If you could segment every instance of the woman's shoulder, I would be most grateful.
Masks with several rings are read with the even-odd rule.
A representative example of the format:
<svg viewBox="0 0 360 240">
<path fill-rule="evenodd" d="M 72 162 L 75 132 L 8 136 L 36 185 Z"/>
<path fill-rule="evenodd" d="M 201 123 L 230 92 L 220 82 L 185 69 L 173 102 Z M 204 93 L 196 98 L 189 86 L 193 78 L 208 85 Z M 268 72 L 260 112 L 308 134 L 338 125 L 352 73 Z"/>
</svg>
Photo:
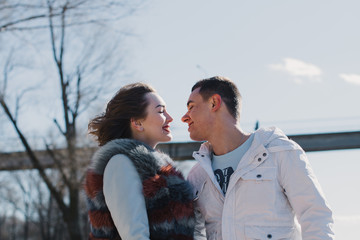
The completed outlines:
<svg viewBox="0 0 360 240">
<path fill-rule="evenodd" d="M 129 157 L 124 154 L 117 154 L 113 156 L 112 156 L 108 162 L 108 163 L 105 169 L 116 169 L 114 170 L 121 168 L 127 167 L 129 166 L 133 166 L 132 162 Z"/>
<path fill-rule="evenodd" d="M 109 161 L 105 169 L 103 177 L 104 195 L 111 195 L 115 191 L 126 192 L 130 189 L 136 186 L 140 189 L 141 187 L 141 182 L 140 177 L 135 167 L 127 156 L 123 154 L 117 154 L 112 157 Z"/>
</svg>

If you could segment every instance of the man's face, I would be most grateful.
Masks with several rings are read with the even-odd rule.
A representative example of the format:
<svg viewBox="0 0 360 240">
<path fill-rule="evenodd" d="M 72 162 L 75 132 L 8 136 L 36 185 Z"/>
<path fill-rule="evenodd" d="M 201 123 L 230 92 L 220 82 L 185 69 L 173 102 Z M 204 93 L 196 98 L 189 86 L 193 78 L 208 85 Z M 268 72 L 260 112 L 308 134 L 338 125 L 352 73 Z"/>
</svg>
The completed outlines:
<svg viewBox="0 0 360 240">
<path fill-rule="evenodd" d="M 196 88 L 190 95 L 187 103 L 187 107 L 188 111 L 181 119 L 183 122 L 188 124 L 188 130 L 190 134 L 190 139 L 197 141 L 201 141 L 208 140 L 209 133 L 211 132 L 211 125 L 212 120 L 211 115 L 211 105 L 209 101 L 204 101 L 202 97 L 199 92 L 200 88 Z"/>
</svg>

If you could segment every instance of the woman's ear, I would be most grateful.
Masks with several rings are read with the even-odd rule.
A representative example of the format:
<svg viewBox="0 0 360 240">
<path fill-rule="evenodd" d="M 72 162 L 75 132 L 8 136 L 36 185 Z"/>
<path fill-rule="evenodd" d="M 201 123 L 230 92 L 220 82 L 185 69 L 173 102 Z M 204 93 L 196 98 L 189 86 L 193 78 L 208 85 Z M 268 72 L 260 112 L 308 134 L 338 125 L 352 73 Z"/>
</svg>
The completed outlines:
<svg viewBox="0 0 360 240">
<path fill-rule="evenodd" d="M 211 96 L 210 100 L 212 108 L 211 110 L 215 112 L 216 111 L 220 108 L 222 100 L 220 95 L 219 94 L 215 94 Z"/>
<path fill-rule="evenodd" d="M 136 120 L 133 118 L 132 117 L 130 121 L 131 123 L 131 127 L 134 128 L 134 129 L 140 131 L 141 133 L 144 129 L 142 125 L 142 121 L 140 120 Z"/>
</svg>

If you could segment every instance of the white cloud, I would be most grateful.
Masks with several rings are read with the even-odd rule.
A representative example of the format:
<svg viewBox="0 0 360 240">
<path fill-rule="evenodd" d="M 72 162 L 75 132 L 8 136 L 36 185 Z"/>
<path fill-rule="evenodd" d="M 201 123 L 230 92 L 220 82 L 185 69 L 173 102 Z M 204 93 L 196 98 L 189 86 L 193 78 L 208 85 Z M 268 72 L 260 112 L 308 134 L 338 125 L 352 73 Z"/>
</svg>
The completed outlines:
<svg viewBox="0 0 360 240">
<path fill-rule="evenodd" d="M 277 64 L 270 64 L 269 67 L 272 70 L 284 72 L 296 78 L 292 79 L 297 83 L 303 83 L 303 78 L 306 78 L 310 80 L 321 81 L 322 71 L 320 68 L 313 64 L 309 63 L 296 59 L 292 58 L 283 58 L 283 63 Z"/>
<path fill-rule="evenodd" d="M 344 81 L 349 83 L 351 84 L 360 85 L 360 75 L 354 74 L 339 74 L 339 75 Z"/>
</svg>

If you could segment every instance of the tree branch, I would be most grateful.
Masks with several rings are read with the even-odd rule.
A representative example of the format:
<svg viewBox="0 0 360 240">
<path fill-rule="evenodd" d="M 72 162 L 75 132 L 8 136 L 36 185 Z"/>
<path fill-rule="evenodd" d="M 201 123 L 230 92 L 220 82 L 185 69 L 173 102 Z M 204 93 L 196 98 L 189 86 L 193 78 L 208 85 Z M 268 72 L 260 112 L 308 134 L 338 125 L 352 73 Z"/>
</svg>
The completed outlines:
<svg viewBox="0 0 360 240">
<path fill-rule="evenodd" d="M 3 108 L 3 109 L 10 120 L 22 143 L 25 148 L 30 160 L 34 166 L 35 169 L 37 169 L 41 177 L 44 181 L 51 193 L 54 197 L 60 209 L 64 210 L 65 213 L 67 209 L 67 207 L 62 198 L 61 194 L 58 193 L 55 187 L 50 180 L 46 174 L 44 169 L 41 164 L 39 160 L 36 156 L 33 151 L 22 132 L 21 132 L 6 103 L 4 99 L 0 99 L 0 103 Z"/>
<path fill-rule="evenodd" d="M 47 152 L 51 158 L 52 158 L 58 169 L 61 175 L 62 179 L 67 186 L 70 187 L 71 187 L 71 182 L 70 184 L 69 180 L 64 171 L 64 169 L 62 165 L 60 160 L 56 157 L 54 152 L 50 149 L 49 145 L 47 144 L 45 140 L 44 139 L 44 143 L 46 147 Z"/>
<path fill-rule="evenodd" d="M 73 121 L 74 123 L 78 115 L 79 111 L 80 102 L 81 98 L 81 94 L 80 87 L 82 78 L 80 68 L 79 70 L 79 66 L 77 69 L 77 77 L 76 94 L 76 99 L 75 104 L 74 111 L 72 115 L 73 115 Z"/>
<path fill-rule="evenodd" d="M 60 47 L 60 51 L 59 60 L 61 63 L 63 62 L 64 48 L 65 30 L 65 25 L 66 27 L 65 20 L 65 14 L 67 10 L 67 5 L 66 3 L 64 7 L 63 5 L 61 16 L 61 34 Z"/>
<path fill-rule="evenodd" d="M 16 20 L 12 22 L 9 22 L 0 26 L 0 32 L 4 31 L 10 26 L 18 24 L 23 22 L 27 22 L 37 19 L 39 19 L 47 17 L 47 15 L 45 14 L 42 14 L 38 15 L 32 16 L 25 18 Z"/>
<path fill-rule="evenodd" d="M 58 58 L 56 48 L 56 43 L 54 31 L 54 27 L 52 17 L 53 19 L 52 13 L 53 9 L 50 2 L 48 0 L 49 22 L 49 27 L 51 38 L 51 44 L 53 53 L 53 57 L 56 64 L 59 75 L 60 84 L 61 90 L 62 102 L 64 114 L 65 126 L 64 136 L 68 139 L 69 135 L 68 137 L 69 132 L 68 131 L 70 124 L 68 113 L 69 108 L 68 103 L 67 89 L 69 84 L 67 80 L 65 83 L 63 69 L 63 64 L 62 60 L 63 60 L 65 32 L 65 26 L 63 21 L 62 24 L 60 48 L 60 53 Z M 63 10 L 62 14 L 62 18 L 64 21 L 64 16 L 65 12 Z"/>
<path fill-rule="evenodd" d="M 2 91 L 0 91 L 0 98 L 5 98 L 5 94 L 7 86 L 8 80 L 8 75 L 10 71 L 14 68 L 12 64 L 11 65 L 11 60 L 13 51 L 11 51 L 9 56 L 6 61 L 4 66 L 3 83 Z"/>
<path fill-rule="evenodd" d="M 57 127 L 58 129 L 61 133 L 62 134 L 65 136 L 66 134 L 62 129 L 57 120 L 55 118 L 53 121 Z"/>
<path fill-rule="evenodd" d="M 48 0 L 48 4 L 49 17 L 48 15 L 49 22 L 49 26 L 51 41 L 52 50 L 54 59 L 56 63 L 57 65 L 59 61 L 58 61 L 56 49 L 55 36 L 54 31 L 53 20 L 53 16 L 52 12 L 53 10 Z"/>
<path fill-rule="evenodd" d="M 37 5 L 27 4 L 18 3 L 16 4 L 10 5 L 6 5 L 2 7 L 0 7 L 0 11 L 7 9 L 14 9 L 23 8 L 27 10 L 31 9 L 30 8 L 34 9 L 38 9 L 45 8 L 41 5 Z"/>
<path fill-rule="evenodd" d="M 21 90 L 20 96 L 19 94 L 16 98 L 15 107 L 15 111 L 14 118 L 16 122 L 18 118 L 18 115 L 20 107 L 20 102 L 23 96 L 28 92 L 35 89 L 37 87 L 30 87 L 26 89 L 25 88 L 22 92 Z"/>
</svg>

